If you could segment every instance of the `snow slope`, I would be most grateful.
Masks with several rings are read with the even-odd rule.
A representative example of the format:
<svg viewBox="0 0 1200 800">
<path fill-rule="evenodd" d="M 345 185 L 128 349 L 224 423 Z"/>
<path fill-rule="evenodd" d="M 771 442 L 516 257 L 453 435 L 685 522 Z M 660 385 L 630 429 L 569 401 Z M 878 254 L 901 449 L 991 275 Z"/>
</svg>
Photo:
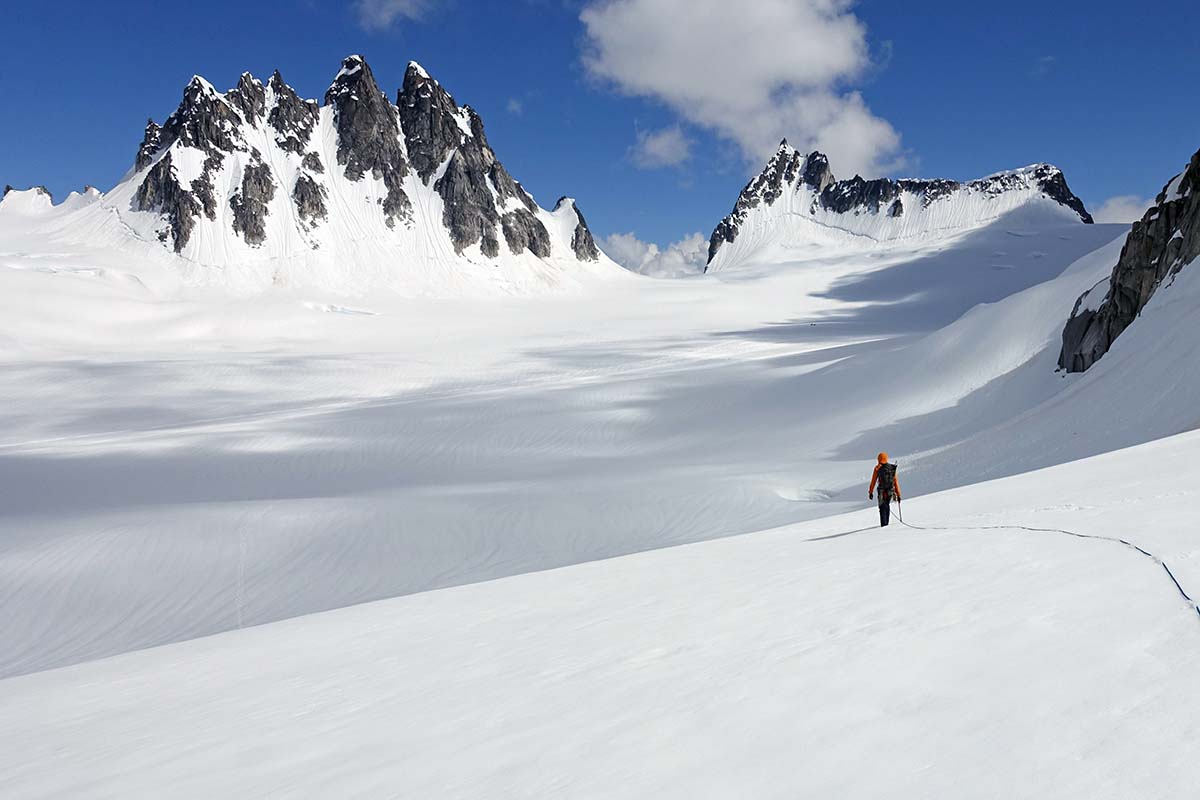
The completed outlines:
<svg viewBox="0 0 1200 800">
<path fill-rule="evenodd" d="M 0 340 L 6 381 L 0 382 L 0 486 L 0 591 L 8 614 L 0 615 L 0 674 L 23 673 L 351 604 L 764 528 L 835 513 L 858 504 L 872 453 L 885 448 L 899 455 L 910 491 L 920 493 L 1110 449 L 1104 418 L 1125 419 L 1154 388 L 1132 389 L 1120 407 L 1101 406 L 1081 433 L 1078 409 L 1064 407 L 1045 417 L 1036 446 L 1002 459 L 956 452 L 1076 385 L 1104 380 L 1103 372 L 1065 381 L 1029 361 L 1054 342 L 1076 296 L 1112 264 L 1103 253 L 1038 290 L 1036 309 L 1015 293 L 1055 278 L 1068 265 L 1124 231 L 1015 213 L 981 229 L 868 257 L 824 254 L 684 281 L 596 282 L 569 296 L 408 301 L 382 292 L 348 301 L 335 294 L 284 287 L 242 300 L 185 286 L 151 259 L 173 257 L 155 242 L 135 264 L 107 247 L 32 240 L 0 225 Z M 1152 426 L 1128 425 L 1119 443 L 1141 441 L 1139 430 L 1177 430 L 1192 404 L 1179 394 Z"/>
<path fill-rule="evenodd" d="M 9 797 L 241 796 L 546 797 L 1049 797 L 1086 800 L 1186 797 L 1199 780 L 1200 696 L 1194 690 L 1194 666 L 1200 658 L 1200 611 L 1181 592 L 1200 597 L 1200 545 L 1190 531 L 1200 474 L 1191 455 L 1200 438 L 1195 432 L 1076 464 L 909 500 L 904 517 L 943 529 L 873 528 L 871 510 L 769 531 L 370 604 L 0 681 L 0 781 Z M 1069 529 L 1089 536 L 1122 538 L 1153 555 L 1117 542 L 1007 526 Z"/>
</svg>

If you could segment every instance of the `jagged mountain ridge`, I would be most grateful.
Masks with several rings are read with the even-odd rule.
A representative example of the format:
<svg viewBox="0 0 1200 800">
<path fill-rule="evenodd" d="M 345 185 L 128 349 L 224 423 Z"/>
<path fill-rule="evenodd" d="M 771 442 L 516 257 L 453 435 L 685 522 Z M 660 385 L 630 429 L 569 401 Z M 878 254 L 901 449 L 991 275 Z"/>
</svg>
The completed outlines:
<svg viewBox="0 0 1200 800">
<path fill-rule="evenodd" d="M 994 217 L 1036 198 L 1050 201 L 1086 224 L 1093 221 L 1080 200 L 1071 192 L 1060 169 L 1047 164 L 1038 164 L 964 183 L 945 179 L 863 179 L 860 175 L 848 180 L 836 180 L 826 156 L 818 151 L 803 155 L 784 140 L 763 170 L 744 187 L 731 213 L 716 226 L 710 239 L 707 270 L 725 268 L 754 248 L 742 245 L 736 257 L 725 256 L 747 231 L 760 238 L 770 236 L 785 217 L 790 221 L 802 220 L 853 236 L 880 241 L 961 229 Z"/>
<path fill-rule="evenodd" d="M 368 63 L 359 55 L 346 57 L 321 102 L 300 97 L 276 71 L 265 83 L 245 72 L 234 88 L 222 93 L 198 75 L 187 84 L 179 107 L 160 124 L 149 120 L 129 174 L 102 198 L 90 219 L 60 219 L 64 209 L 54 206 L 55 230 L 103 228 L 118 247 L 131 236 L 177 255 L 193 279 L 251 292 L 273 285 L 316 285 L 353 290 L 380 284 L 400 284 L 420 294 L 480 286 L 525 292 L 569 281 L 571 274 L 625 274 L 600 251 L 573 199 L 562 197 L 552 210 L 543 209 L 501 163 L 487 140 L 482 119 L 470 106 L 462 106 L 418 64 L 410 62 L 394 103 L 379 87 Z"/>
<path fill-rule="evenodd" d="M 1178 272 L 1200 256 L 1200 178 L 1200 151 L 1196 151 L 1183 172 L 1173 177 L 1155 199 L 1155 204 L 1133 225 L 1110 277 L 1079 297 L 1063 330 L 1063 343 L 1058 366 L 1068 372 L 1084 372 L 1109 351 L 1116 338 L 1133 323 L 1160 287 L 1170 282 Z"/>
<path fill-rule="evenodd" d="M 410 63 L 394 105 L 386 99 L 366 61 L 357 55 L 346 58 L 324 98 L 336 133 L 336 166 L 350 182 L 370 177 L 383 183 L 384 191 L 378 203 L 387 227 L 412 221 L 413 207 L 403 182 L 413 167 L 422 182 L 433 187 L 444 201 L 443 218 L 458 254 L 475 243 L 490 259 L 499 256 L 498 227 L 514 255 L 527 250 L 543 258 L 550 255 L 549 231 L 533 214 L 538 205 L 503 166 L 489 146 L 480 117 L 470 106 L 462 107 L 417 63 Z M 268 130 L 275 148 L 300 160 L 290 193 L 302 225 L 316 227 L 329 215 L 321 178 L 327 171 L 319 150 L 309 149 L 323 109 L 313 100 L 301 100 L 276 70 L 266 85 L 245 72 L 236 87 L 223 95 L 198 76 L 189 83 L 180 106 L 161 127 L 150 120 L 134 163 L 140 179 L 133 208 L 162 214 L 170 224 L 159 233 L 178 252 L 184 251 L 200 213 L 213 221 L 216 217 L 213 176 L 230 153 L 248 153 L 240 187 L 229 197 L 234 231 L 250 245 L 262 244 L 267 234 L 263 223 L 269 201 L 284 182 L 265 161 L 261 149 L 246 138 L 245 127 Z M 172 156 L 181 147 L 200 151 L 205 156 L 197 176 L 182 182 Z M 596 260 L 591 232 L 585 232 L 573 250 L 579 259 Z"/>
</svg>

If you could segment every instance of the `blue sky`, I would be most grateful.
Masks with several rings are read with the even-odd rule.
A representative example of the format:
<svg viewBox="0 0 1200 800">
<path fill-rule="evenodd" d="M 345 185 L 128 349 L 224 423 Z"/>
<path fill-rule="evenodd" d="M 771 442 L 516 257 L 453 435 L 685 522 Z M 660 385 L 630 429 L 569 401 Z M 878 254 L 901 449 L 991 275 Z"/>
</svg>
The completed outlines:
<svg viewBox="0 0 1200 800">
<path fill-rule="evenodd" d="M 175 108 L 184 84 L 195 72 L 226 88 L 246 69 L 265 78 L 276 67 L 303 96 L 320 97 L 346 53 L 364 53 L 386 91 L 393 95 L 409 59 L 418 60 L 457 97 L 479 109 L 498 155 L 544 206 L 563 194 L 575 195 L 598 236 L 627 232 L 663 246 L 693 232 L 709 233 L 781 131 L 800 147 L 818 146 L 831 153 L 835 174 L 847 178 L 855 171 L 966 179 L 1040 160 L 1061 165 L 1072 187 L 1093 210 L 1114 196 L 1151 197 L 1200 145 L 1200 62 L 1195 49 L 1200 3 L 1159 2 L 1145 15 L 1117 2 L 1007 2 L 1002 13 L 975 3 L 823 0 L 589 0 L 382 0 L 173 3 L 60 1 L 53 4 L 12 4 L 4 11 L 5 47 L 0 50 L 0 183 L 45 184 L 58 196 L 86 183 L 109 189 L 130 165 L 147 116 L 160 121 Z"/>
</svg>

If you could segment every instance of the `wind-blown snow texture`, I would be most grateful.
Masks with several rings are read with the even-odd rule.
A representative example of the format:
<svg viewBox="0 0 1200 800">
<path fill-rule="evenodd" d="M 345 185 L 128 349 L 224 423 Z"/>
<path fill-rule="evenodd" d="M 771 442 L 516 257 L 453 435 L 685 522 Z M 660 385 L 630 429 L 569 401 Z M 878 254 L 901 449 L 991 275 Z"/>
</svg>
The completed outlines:
<svg viewBox="0 0 1200 800">
<path fill-rule="evenodd" d="M 1096 459 L 907 502 L 905 519 L 945 526 L 937 531 L 874 528 L 871 509 L 766 532 L 385 601 L 0 682 L 0 779 L 9 797 L 385 796 L 411 798 L 544 797 L 963 798 L 1051 797 L 1072 800 L 1186 797 L 1200 777 L 1192 743 L 1200 739 L 1200 696 L 1193 688 L 1200 656 L 1200 616 L 1155 558 L 1177 573 L 1183 589 L 1200 596 L 1200 547 L 1190 532 L 1190 510 L 1200 497 L 1195 433 Z M 1117 542 L 991 525 L 1059 528 L 1131 541 L 1154 557 Z"/>
</svg>

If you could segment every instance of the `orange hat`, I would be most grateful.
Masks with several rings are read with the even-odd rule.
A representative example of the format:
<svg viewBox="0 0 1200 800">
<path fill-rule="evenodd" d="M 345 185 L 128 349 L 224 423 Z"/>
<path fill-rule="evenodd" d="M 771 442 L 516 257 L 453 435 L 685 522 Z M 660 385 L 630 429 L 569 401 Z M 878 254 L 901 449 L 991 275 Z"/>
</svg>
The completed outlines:
<svg viewBox="0 0 1200 800">
<path fill-rule="evenodd" d="M 880 452 L 877 457 L 878 463 L 883 464 L 888 462 L 888 454 L 885 452 Z"/>
</svg>

